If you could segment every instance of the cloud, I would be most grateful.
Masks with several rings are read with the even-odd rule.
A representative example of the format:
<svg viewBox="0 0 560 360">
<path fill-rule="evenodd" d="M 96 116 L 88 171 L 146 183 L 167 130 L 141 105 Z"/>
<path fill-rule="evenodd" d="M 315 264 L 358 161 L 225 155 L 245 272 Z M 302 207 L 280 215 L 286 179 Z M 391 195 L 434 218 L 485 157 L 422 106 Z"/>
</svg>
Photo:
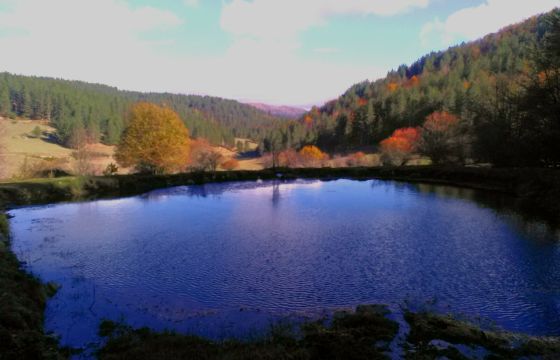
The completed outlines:
<svg viewBox="0 0 560 360">
<path fill-rule="evenodd" d="M 425 46 L 433 40 L 447 46 L 459 41 L 468 40 L 474 40 L 487 34 L 495 32 L 508 25 L 519 22 L 531 16 L 551 10 L 555 7 L 560 6 L 560 0 L 538 0 L 522 1 L 500 0 L 487 0 L 478 6 L 462 9 L 452 14 L 444 21 L 437 19 L 425 24 L 421 32 L 420 37 Z"/>
<path fill-rule="evenodd" d="M 222 13 L 221 24 L 223 29 L 237 36 L 245 36 L 270 39 L 290 38 L 305 30 L 325 23 L 329 17 L 337 15 L 369 15 L 390 16 L 420 7 L 425 7 L 429 4 L 429 0 L 394 0 L 390 1 L 378 0 L 347 0 L 343 1 L 337 0 L 284 0 L 280 1 L 274 0 L 234 0 L 225 5 Z"/>
<path fill-rule="evenodd" d="M 315 103 L 335 97 L 356 82 L 381 76 L 387 69 L 366 65 L 333 63 L 328 56 L 312 59 L 302 58 L 298 35 L 310 26 L 322 25 L 332 14 L 375 14 L 386 16 L 426 4 L 427 0 L 396 1 L 390 4 L 386 1 L 322 1 L 314 0 L 296 1 L 292 0 L 270 1 L 272 8 L 265 8 L 258 4 L 267 0 L 235 1 L 223 4 L 221 26 L 232 35 L 232 42 L 221 53 L 189 55 L 176 51 L 183 40 L 175 36 L 174 30 L 181 26 L 190 26 L 172 12 L 149 6 L 134 7 L 122 0 L 0 0 L 0 47 L 3 51 L 0 61 L 0 70 L 19 74 L 48 76 L 107 84 L 130 90 L 204 94 L 278 104 L 300 104 Z M 252 18 L 261 12 L 266 15 L 265 19 Z M 317 49 L 328 54 L 332 49 Z"/>
<path fill-rule="evenodd" d="M 184 4 L 189 7 L 197 7 L 199 5 L 200 1 L 198 0 L 183 0 Z"/>
<path fill-rule="evenodd" d="M 322 48 L 317 48 L 313 49 L 313 52 L 321 54 L 331 54 L 340 52 L 340 49 L 336 48 L 326 47 Z"/>
<path fill-rule="evenodd" d="M 160 71 L 160 66 L 168 61 L 155 51 L 162 43 L 142 39 L 142 35 L 154 31 L 164 31 L 175 28 L 184 22 L 171 12 L 147 6 L 134 8 L 119 0 L 20 0 L 7 2 L 7 10 L 0 12 L 0 33 L 11 34 L 0 37 L 0 47 L 11 56 L 0 56 L 0 69 L 23 74 L 51 76 L 112 84 L 130 88 L 138 88 L 150 82 L 149 78 Z"/>
<path fill-rule="evenodd" d="M 301 48 L 299 35 L 311 28 L 325 25 L 332 16 L 343 15 L 365 16 L 369 15 L 389 16 L 428 6 L 430 0 L 347 0 L 343 1 L 335 0 L 233 0 L 223 6 L 220 22 L 222 29 L 232 35 L 233 41 L 226 55 L 228 65 L 233 66 L 235 75 L 240 78 L 228 82 L 226 86 L 232 84 L 238 98 L 254 98 L 254 89 L 266 89 L 266 96 L 261 101 L 278 102 L 274 99 L 285 99 L 284 102 L 295 104 L 329 99 L 344 91 L 353 83 L 381 76 L 386 70 L 375 66 L 334 63 L 325 58 L 313 60 L 301 58 L 297 51 Z M 311 50 L 316 53 L 329 54 L 336 53 L 337 49 L 326 47 Z M 241 88 L 238 83 L 245 84 Z M 227 76 L 232 79 L 232 75 Z"/>
</svg>

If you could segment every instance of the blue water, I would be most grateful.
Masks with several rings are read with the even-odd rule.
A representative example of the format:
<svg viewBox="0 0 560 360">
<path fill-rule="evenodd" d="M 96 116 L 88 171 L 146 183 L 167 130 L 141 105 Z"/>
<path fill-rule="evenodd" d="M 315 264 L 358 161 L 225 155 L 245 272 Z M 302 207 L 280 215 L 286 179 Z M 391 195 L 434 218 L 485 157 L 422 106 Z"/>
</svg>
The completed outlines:
<svg viewBox="0 0 560 360">
<path fill-rule="evenodd" d="M 22 208 L 11 211 L 12 248 L 27 269 L 45 281 L 53 281 L 63 286 L 47 307 L 45 328 L 59 334 L 64 345 L 81 346 L 96 341 L 97 325 L 101 319 L 123 320 L 135 326 L 149 326 L 155 329 L 172 329 L 218 338 L 256 334 L 266 329 L 270 319 L 312 317 L 337 308 L 366 303 L 385 303 L 391 306 L 429 304 L 441 310 L 489 320 L 504 329 L 535 334 L 560 335 L 560 236 L 541 224 L 526 222 L 513 211 L 494 210 L 493 203 L 504 204 L 497 195 L 441 186 L 415 185 L 392 182 L 339 180 L 330 182 L 312 181 L 214 184 L 167 189 L 129 198 Z"/>
</svg>

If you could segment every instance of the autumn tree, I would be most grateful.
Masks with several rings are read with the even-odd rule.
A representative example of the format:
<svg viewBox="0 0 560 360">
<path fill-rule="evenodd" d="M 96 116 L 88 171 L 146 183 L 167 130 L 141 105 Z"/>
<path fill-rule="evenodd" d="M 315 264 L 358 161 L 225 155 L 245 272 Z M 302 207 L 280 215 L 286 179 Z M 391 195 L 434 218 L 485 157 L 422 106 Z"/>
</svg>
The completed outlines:
<svg viewBox="0 0 560 360">
<path fill-rule="evenodd" d="M 384 140 L 380 143 L 381 151 L 381 158 L 383 163 L 393 165 L 402 166 L 409 160 L 411 155 L 417 150 L 420 137 L 420 130 L 417 128 L 401 128 L 403 129 L 398 129 L 393 132 L 392 136 Z"/>
<path fill-rule="evenodd" d="M 191 151 L 188 164 L 188 168 L 192 171 L 216 171 L 218 167 L 223 161 L 223 156 L 219 152 L 215 150 L 209 142 L 205 139 L 196 139 L 191 141 Z"/>
<path fill-rule="evenodd" d="M 299 151 L 299 155 L 303 164 L 307 166 L 317 166 L 322 164 L 326 160 L 328 160 L 328 155 L 321 151 L 318 147 L 311 145 L 306 145 Z"/>
<path fill-rule="evenodd" d="M 183 169 L 187 162 L 190 148 L 188 131 L 177 113 L 166 107 L 156 105 L 151 103 L 141 102 L 131 108 L 128 118 L 128 125 L 123 134 L 122 139 L 116 150 L 115 158 L 122 167 L 134 167 L 138 172 L 163 173 L 175 172 Z"/>
<path fill-rule="evenodd" d="M 456 115 L 443 111 L 441 112 L 435 112 L 428 116 L 422 127 L 418 149 L 420 153 L 429 157 L 436 164 L 452 162 L 464 162 L 467 146 L 466 135 L 461 127 L 460 120 Z"/>
</svg>

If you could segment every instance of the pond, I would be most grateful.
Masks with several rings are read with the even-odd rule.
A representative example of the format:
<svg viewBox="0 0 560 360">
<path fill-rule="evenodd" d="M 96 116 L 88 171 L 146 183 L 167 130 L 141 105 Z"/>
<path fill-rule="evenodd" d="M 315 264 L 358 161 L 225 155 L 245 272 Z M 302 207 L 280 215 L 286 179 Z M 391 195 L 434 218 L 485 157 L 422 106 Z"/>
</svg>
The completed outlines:
<svg viewBox="0 0 560 360">
<path fill-rule="evenodd" d="M 46 282 L 53 281 L 61 285 L 59 292 L 47 303 L 46 328 L 61 336 L 61 344 L 81 347 L 96 341 L 97 327 L 101 319 L 123 320 L 131 325 L 174 330 L 216 338 L 252 336 L 266 329 L 270 322 L 283 318 L 315 317 L 337 308 L 346 308 L 365 303 L 381 303 L 396 307 L 405 304 L 429 304 L 443 311 L 486 319 L 504 329 L 539 335 L 560 335 L 560 245 L 558 234 L 540 223 L 526 221 L 506 206 L 503 196 L 452 187 L 380 181 L 331 181 L 252 182 L 180 187 L 155 191 L 136 197 L 13 209 L 11 213 L 12 248 L 28 270 Z"/>
</svg>

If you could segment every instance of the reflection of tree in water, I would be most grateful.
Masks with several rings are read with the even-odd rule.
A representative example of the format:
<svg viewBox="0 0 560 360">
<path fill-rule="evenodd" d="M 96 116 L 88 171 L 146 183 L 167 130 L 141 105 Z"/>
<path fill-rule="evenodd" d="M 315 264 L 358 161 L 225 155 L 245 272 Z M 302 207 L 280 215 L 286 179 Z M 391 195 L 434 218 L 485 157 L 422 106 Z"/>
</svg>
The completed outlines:
<svg viewBox="0 0 560 360">
<path fill-rule="evenodd" d="M 280 189 L 280 182 L 276 181 L 275 180 L 272 184 L 272 201 L 273 207 L 277 207 L 279 204 L 281 196 Z"/>
<path fill-rule="evenodd" d="M 560 226 L 551 219 L 543 219 L 539 212 L 533 208 L 527 206 L 523 200 L 505 193 L 487 190 L 479 190 L 447 185 L 441 185 L 425 183 L 411 183 L 395 181 L 376 181 L 371 182 L 373 187 L 390 185 L 399 191 L 415 193 L 430 196 L 434 196 L 441 199 L 455 199 L 464 200 L 475 203 L 480 207 L 490 209 L 500 216 L 503 217 L 521 233 L 529 234 L 530 238 L 543 239 L 548 239 L 552 238 L 560 241 Z"/>
<path fill-rule="evenodd" d="M 273 193 L 272 198 L 273 203 L 277 205 L 281 195 L 281 185 L 299 184 L 303 185 L 316 182 L 317 181 L 299 180 L 268 180 L 270 181 L 229 183 L 214 183 L 198 185 L 182 186 L 179 187 L 155 190 L 141 196 L 141 199 L 147 201 L 158 201 L 163 200 L 171 196 L 179 195 L 200 198 L 206 198 L 210 196 L 219 196 L 229 192 L 233 192 L 241 190 L 248 190 L 272 188 Z"/>
</svg>

